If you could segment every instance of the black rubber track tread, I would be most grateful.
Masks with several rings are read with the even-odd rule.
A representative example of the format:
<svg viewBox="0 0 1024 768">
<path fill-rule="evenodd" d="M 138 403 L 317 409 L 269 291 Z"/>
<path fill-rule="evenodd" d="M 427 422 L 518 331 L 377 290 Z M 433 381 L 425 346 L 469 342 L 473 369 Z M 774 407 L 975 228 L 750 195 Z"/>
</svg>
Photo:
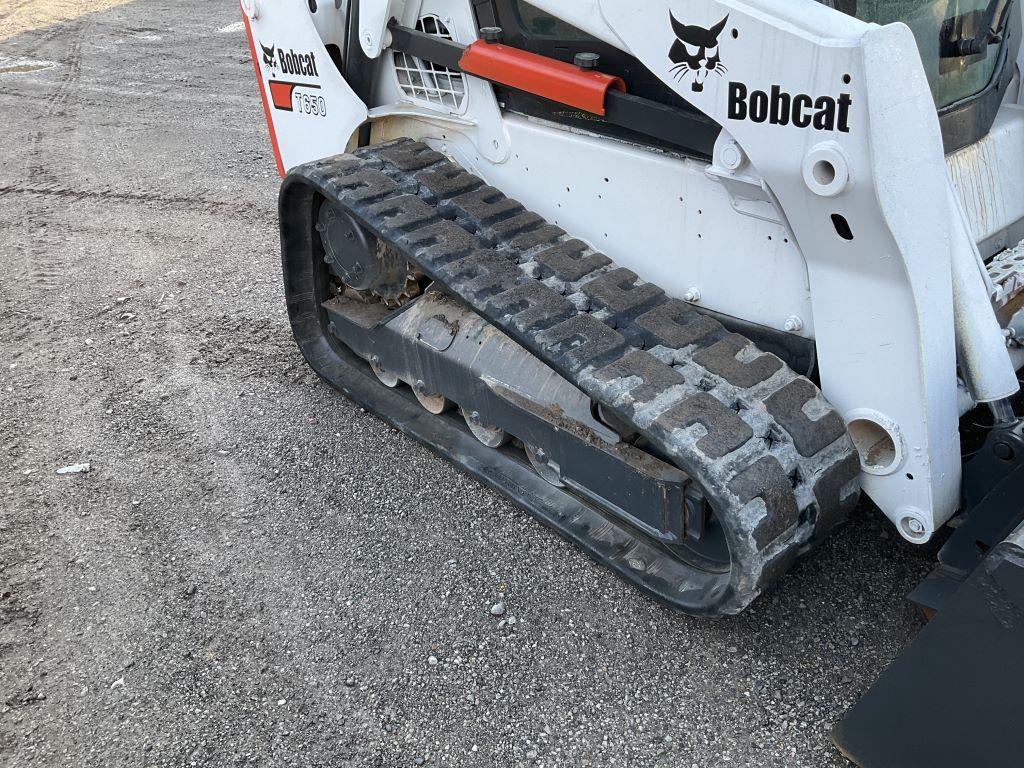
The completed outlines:
<svg viewBox="0 0 1024 768">
<path fill-rule="evenodd" d="M 620 267 L 426 146 L 407 138 L 298 167 L 290 173 L 282 191 L 282 212 L 290 187 L 301 183 L 352 214 L 430 277 L 645 437 L 700 484 L 727 531 L 733 563 L 728 586 L 703 595 L 699 604 L 688 604 L 691 612 L 707 615 L 733 614 L 742 610 L 814 542 L 821 540 L 855 505 L 859 494 L 859 460 L 840 418 L 812 383 L 748 340 Z"/>
</svg>

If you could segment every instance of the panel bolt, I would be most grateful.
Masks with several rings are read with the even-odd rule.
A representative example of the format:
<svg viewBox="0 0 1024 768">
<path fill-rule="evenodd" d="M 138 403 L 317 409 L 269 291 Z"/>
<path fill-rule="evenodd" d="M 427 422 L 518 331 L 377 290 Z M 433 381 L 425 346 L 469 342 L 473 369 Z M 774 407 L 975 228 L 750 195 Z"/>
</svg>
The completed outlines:
<svg viewBox="0 0 1024 768">
<path fill-rule="evenodd" d="M 491 43 L 500 43 L 503 38 L 503 28 L 495 26 L 493 27 L 485 27 L 480 29 L 480 38 L 486 42 Z"/>
<path fill-rule="evenodd" d="M 575 55 L 574 60 L 574 64 L 578 67 L 585 70 L 592 70 L 598 67 L 600 60 L 600 55 L 595 53 L 587 52 L 582 52 Z"/>
<path fill-rule="evenodd" d="M 786 319 L 784 326 L 784 331 L 791 333 L 798 333 L 804 329 L 804 323 L 800 317 L 794 315 Z"/>
<path fill-rule="evenodd" d="M 686 302 L 695 303 L 700 302 L 701 298 L 700 290 L 694 287 L 689 289 L 684 293 L 683 298 Z"/>
<path fill-rule="evenodd" d="M 1013 449 L 1009 444 L 1000 442 L 995 444 L 993 450 L 995 454 L 1000 460 L 1009 461 L 1014 458 L 1014 453 Z"/>
</svg>

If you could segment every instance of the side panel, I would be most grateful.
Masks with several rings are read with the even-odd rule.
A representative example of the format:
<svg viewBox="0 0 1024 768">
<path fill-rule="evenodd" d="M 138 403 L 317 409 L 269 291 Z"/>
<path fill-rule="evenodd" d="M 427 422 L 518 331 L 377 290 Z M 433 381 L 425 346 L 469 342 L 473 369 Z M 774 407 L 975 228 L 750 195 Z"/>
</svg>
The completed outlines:
<svg viewBox="0 0 1024 768">
<path fill-rule="evenodd" d="M 375 142 L 406 136 L 423 140 L 548 219 L 676 297 L 699 292 L 698 306 L 781 330 L 788 318 L 799 317 L 803 324 L 799 334 L 813 339 L 814 325 L 805 263 L 785 224 L 738 213 L 726 188 L 707 174 L 708 164 L 653 152 L 613 140 L 576 133 L 514 115 L 506 115 L 505 122 L 513 153 L 506 163 L 492 163 L 475 151 L 472 134 L 456 122 L 418 118 L 406 120 L 397 115 L 375 125 Z"/>
<path fill-rule="evenodd" d="M 282 175 L 289 169 L 306 162 L 346 151 L 350 138 L 367 117 L 367 109 L 341 76 L 318 33 L 304 0 L 263 0 L 257 4 L 243 3 L 243 16 L 279 170 Z"/>
<path fill-rule="evenodd" d="M 976 242 L 983 244 L 992 241 L 982 252 L 989 256 L 1004 248 L 1013 246 L 1020 239 L 1015 232 L 1000 239 L 1005 230 L 1024 220 L 1024 115 L 1024 107 L 1007 103 L 1002 106 L 991 131 L 984 139 L 952 154 L 947 159 L 950 172 Z"/>
<path fill-rule="evenodd" d="M 463 133 L 471 137 L 475 155 L 491 163 L 502 163 L 510 158 L 509 139 L 493 86 L 485 80 L 468 76 L 437 80 L 437 75 L 429 72 L 405 73 L 406 88 L 399 84 L 396 56 L 388 50 L 378 59 L 378 76 L 375 83 L 372 119 L 392 114 L 403 114 L 415 119 L 432 120 L 444 115 Z M 434 18 L 455 42 L 468 46 L 477 39 L 478 31 L 471 5 L 463 0 L 425 0 L 419 3 L 407 3 L 400 21 L 406 27 L 415 28 L 419 19 Z M 439 85 L 447 89 L 457 83 L 464 91 L 457 99 L 439 100 L 437 90 L 422 86 Z M 410 57 L 397 57 L 404 66 L 428 70 L 429 66 Z M 410 80 L 421 87 L 413 87 L 408 84 Z"/>
</svg>

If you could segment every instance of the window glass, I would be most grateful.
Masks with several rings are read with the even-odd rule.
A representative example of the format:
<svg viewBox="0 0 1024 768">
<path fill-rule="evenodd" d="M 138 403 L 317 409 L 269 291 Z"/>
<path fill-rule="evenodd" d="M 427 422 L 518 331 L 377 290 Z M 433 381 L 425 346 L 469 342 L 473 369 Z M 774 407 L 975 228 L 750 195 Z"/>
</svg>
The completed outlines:
<svg viewBox="0 0 1024 768">
<path fill-rule="evenodd" d="M 524 32 L 531 37 L 539 37 L 556 39 L 568 41 L 592 39 L 589 35 L 553 16 L 521 0 L 517 0 L 514 4 L 519 23 Z"/>
<path fill-rule="evenodd" d="M 902 22 L 909 26 L 916 38 L 926 73 L 938 106 L 945 107 L 977 93 L 985 88 L 993 77 L 1000 53 L 1000 45 L 989 45 L 984 53 L 966 57 L 948 55 L 949 42 L 958 38 L 973 38 L 983 33 L 984 19 L 990 0 L 855 0 L 839 0 L 835 4 L 838 9 L 853 13 L 862 20 L 883 24 Z M 992 5 L 999 5 L 1001 0 L 991 0 Z"/>
</svg>

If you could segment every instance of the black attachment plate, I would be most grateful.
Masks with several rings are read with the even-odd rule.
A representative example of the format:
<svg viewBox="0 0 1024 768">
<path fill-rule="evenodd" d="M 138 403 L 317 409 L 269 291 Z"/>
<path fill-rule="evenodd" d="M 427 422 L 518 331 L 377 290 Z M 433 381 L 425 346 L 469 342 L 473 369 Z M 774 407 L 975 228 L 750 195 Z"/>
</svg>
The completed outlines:
<svg viewBox="0 0 1024 768">
<path fill-rule="evenodd" d="M 995 427 L 981 449 L 964 467 L 963 490 L 963 508 L 968 512 L 939 552 L 937 568 L 908 596 L 910 600 L 928 610 L 937 611 L 979 565 L 990 550 L 1002 541 L 1024 521 L 1024 423 Z"/>
<path fill-rule="evenodd" d="M 832 738 L 843 753 L 862 768 L 963 768 L 971 766 L 1018 768 L 1024 761 L 1020 737 L 1021 692 L 1024 688 L 1024 665 L 1020 664 L 1024 641 L 1024 525 L 1006 541 L 996 547 L 901 656 L 885 670 L 877 682 L 836 728 Z"/>
</svg>

